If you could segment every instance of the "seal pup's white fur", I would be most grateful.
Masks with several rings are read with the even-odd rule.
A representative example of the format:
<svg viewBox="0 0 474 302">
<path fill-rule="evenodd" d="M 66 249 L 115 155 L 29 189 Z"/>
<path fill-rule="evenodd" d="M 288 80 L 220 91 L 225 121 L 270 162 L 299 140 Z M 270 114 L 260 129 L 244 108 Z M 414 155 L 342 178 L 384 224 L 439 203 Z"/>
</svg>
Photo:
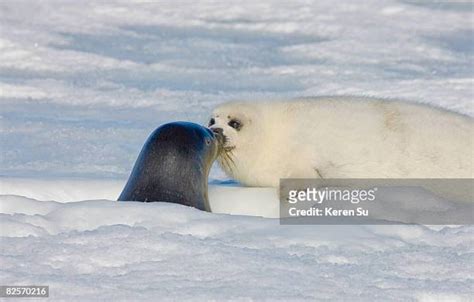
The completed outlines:
<svg viewBox="0 0 474 302">
<path fill-rule="evenodd" d="M 473 178 L 473 151 L 474 123 L 471 117 L 426 105 L 397 101 L 391 101 L 359 97 L 320 97 L 318 98 L 283 101 L 249 102 L 231 102 L 219 106 L 214 110 L 209 126 L 213 128 L 222 128 L 226 139 L 225 150 L 219 158 L 220 165 L 229 176 L 248 186 L 278 186 L 281 178 Z"/>
</svg>

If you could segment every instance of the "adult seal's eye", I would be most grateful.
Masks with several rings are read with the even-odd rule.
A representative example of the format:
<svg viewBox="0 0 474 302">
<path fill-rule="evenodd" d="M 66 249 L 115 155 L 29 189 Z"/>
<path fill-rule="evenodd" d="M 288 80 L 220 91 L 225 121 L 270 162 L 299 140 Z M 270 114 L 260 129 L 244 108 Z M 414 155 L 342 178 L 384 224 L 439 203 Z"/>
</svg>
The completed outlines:
<svg viewBox="0 0 474 302">
<path fill-rule="evenodd" d="M 215 124 L 215 119 L 213 118 L 211 118 L 208 125 L 209 127 Z"/>
<path fill-rule="evenodd" d="M 241 130 L 242 126 L 242 124 L 239 120 L 233 119 L 227 124 L 231 127 L 237 130 Z"/>
</svg>

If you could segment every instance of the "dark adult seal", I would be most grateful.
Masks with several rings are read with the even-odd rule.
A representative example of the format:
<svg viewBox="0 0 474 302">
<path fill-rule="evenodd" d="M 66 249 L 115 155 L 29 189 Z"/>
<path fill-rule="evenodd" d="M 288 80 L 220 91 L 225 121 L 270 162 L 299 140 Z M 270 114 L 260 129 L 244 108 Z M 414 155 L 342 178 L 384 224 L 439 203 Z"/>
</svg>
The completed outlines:
<svg viewBox="0 0 474 302">
<path fill-rule="evenodd" d="M 206 211 L 211 211 L 208 199 L 208 177 L 210 169 L 219 152 L 219 146 L 216 135 L 210 130 L 197 124 L 186 122 L 173 122 L 161 126 L 152 133 L 146 142 L 140 153 L 125 187 L 118 199 L 120 201 L 133 201 L 150 202 L 159 201 L 176 203 L 194 207 Z"/>
</svg>

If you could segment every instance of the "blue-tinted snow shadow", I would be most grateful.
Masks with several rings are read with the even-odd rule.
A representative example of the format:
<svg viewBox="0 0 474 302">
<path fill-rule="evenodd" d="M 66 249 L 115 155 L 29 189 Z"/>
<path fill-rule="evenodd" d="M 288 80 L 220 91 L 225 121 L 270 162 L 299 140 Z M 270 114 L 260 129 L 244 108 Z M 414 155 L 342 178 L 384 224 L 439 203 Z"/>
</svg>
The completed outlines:
<svg viewBox="0 0 474 302">
<path fill-rule="evenodd" d="M 460 55 L 474 55 L 474 29 L 471 28 L 454 32 L 444 33 L 437 35 L 433 35 L 429 37 L 435 44 L 443 47 Z"/>
<path fill-rule="evenodd" d="M 54 47 L 93 53 L 121 60 L 129 60 L 137 63 L 148 64 L 163 62 L 171 62 L 176 66 L 191 68 L 230 69 L 238 69 L 248 67 L 265 67 L 294 64 L 321 63 L 313 59 L 303 59 L 288 57 L 279 51 L 280 47 L 326 41 L 327 39 L 310 35 L 273 33 L 228 29 L 212 29 L 197 27 L 147 26 L 123 26 L 121 34 L 101 35 L 63 33 L 64 38 L 69 39 L 70 43 L 66 45 L 58 45 Z"/>
<path fill-rule="evenodd" d="M 473 3 L 470 1 L 457 1 L 435 0 L 428 1 L 424 0 L 398 0 L 402 3 L 434 10 L 439 10 L 462 11 L 466 11 L 473 10 Z"/>
<path fill-rule="evenodd" d="M 282 51 L 281 47 L 309 43 L 319 43 L 327 40 L 326 38 L 309 35 L 261 32 L 230 29 L 211 29 L 198 27 L 144 26 L 130 26 L 121 28 L 120 34 L 101 35 L 73 33 L 61 33 L 70 43 L 63 45 L 49 45 L 57 49 L 71 50 L 99 55 L 113 59 L 131 61 L 145 66 L 138 70 L 114 71 L 110 74 L 102 74 L 103 77 L 123 85 L 146 91 L 161 88 L 176 90 L 198 90 L 204 92 L 237 91 L 275 92 L 300 90 L 305 88 L 297 76 L 275 74 L 261 71 L 266 68 L 291 65 L 322 65 L 323 61 L 312 58 L 293 56 L 289 53 Z M 156 66 L 166 66 L 165 70 Z"/>
</svg>

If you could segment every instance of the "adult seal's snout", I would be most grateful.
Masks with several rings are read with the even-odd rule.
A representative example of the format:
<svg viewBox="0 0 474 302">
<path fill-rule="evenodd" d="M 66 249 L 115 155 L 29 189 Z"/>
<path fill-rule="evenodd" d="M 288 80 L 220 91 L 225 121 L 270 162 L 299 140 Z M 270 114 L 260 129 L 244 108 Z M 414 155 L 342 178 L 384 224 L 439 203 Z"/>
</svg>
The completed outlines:
<svg viewBox="0 0 474 302">
<path fill-rule="evenodd" d="M 202 210 L 211 211 L 208 200 L 208 175 L 213 162 L 217 157 L 219 148 L 216 137 L 210 130 L 194 123 L 184 122 L 173 122 L 160 127 L 151 134 L 141 151 L 125 187 L 118 199 L 120 201 L 139 201 L 143 202 L 162 201 L 182 204 L 195 207 Z"/>
</svg>

